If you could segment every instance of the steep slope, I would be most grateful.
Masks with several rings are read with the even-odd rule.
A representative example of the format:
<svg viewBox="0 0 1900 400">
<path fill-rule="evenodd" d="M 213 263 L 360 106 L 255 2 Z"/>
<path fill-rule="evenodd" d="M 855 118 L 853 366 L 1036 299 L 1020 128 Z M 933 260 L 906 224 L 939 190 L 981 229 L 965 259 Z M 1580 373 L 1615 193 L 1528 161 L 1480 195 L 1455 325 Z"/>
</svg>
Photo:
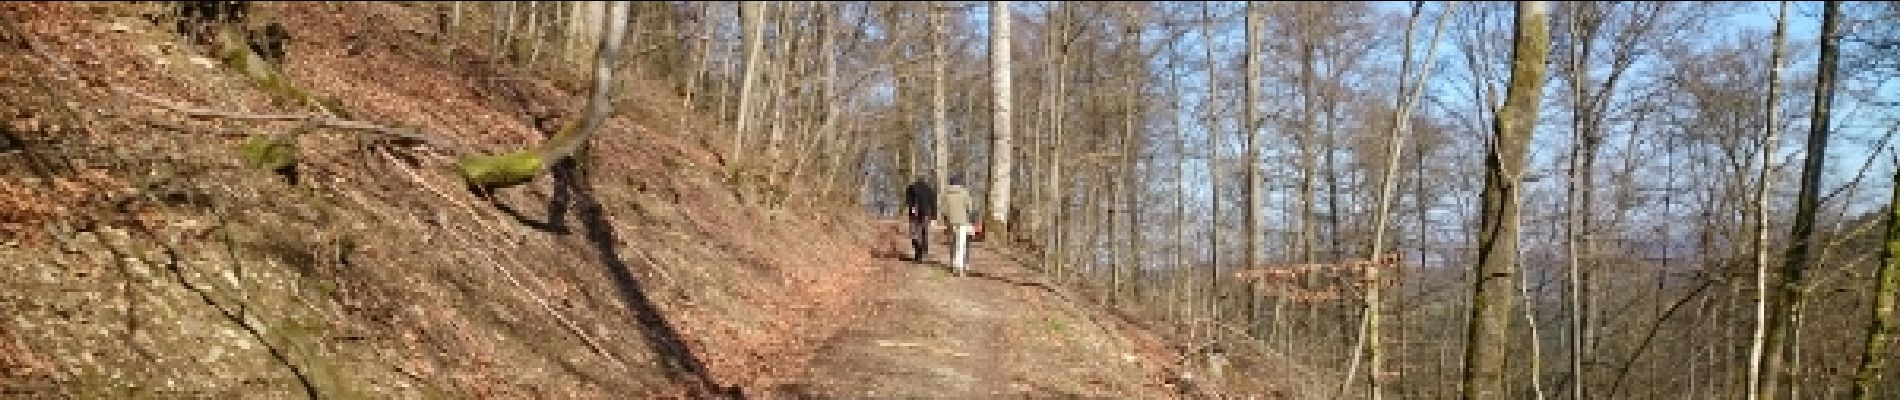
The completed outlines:
<svg viewBox="0 0 1900 400">
<path fill-rule="evenodd" d="M 253 18 L 280 22 L 293 34 L 279 82 L 258 82 L 150 17 L 149 3 L 0 3 L 0 8 L 0 246 L 0 311 L 0 395 L 41 397 L 456 398 L 796 397 L 1066 395 L 1152 398 L 1172 396 L 1168 352 L 1142 331 L 1101 324 L 1102 312 L 1027 281 L 1028 274 L 985 249 L 982 262 L 1008 274 L 954 281 L 925 266 L 872 257 L 870 250 L 891 236 L 852 207 L 796 202 L 776 212 L 745 204 L 722 178 L 716 130 L 654 84 L 631 79 L 623 89 L 622 109 L 595 138 L 585 164 L 485 198 L 464 190 L 445 153 L 360 132 L 317 128 L 301 133 L 295 180 L 245 165 L 240 148 L 249 138 L 299 129 L 299 122 L 188 117 L 140 97 L 241 114 L 307 114 L 325 108 L 343 118 L 418 129 L 479 153 L 492 154 L 533 145 L 576 114 L 582 94 L 496 60 L 477 41 L 440 43 L 427 10 L 397 3 L 257 2 Z M 910 371 L 948 371 L 934 380 L 911 380 Z M 955 376 L 985 377 L 985 385 L 958 385 Z M 924 348 L 951 352 L 919 357 Z"/>
</svg>

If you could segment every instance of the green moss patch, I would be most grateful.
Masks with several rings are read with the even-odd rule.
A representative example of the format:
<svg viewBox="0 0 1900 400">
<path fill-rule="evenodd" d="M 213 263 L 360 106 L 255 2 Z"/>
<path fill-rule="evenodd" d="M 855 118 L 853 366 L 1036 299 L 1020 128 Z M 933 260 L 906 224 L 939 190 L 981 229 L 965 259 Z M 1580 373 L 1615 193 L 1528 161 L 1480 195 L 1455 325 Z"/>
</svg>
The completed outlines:
<svg viewBox="0 0 1900 400">
<path fill-rule="evenodd" d="M 240 146 L 240 152 L 247 165 L 256 168 L 275 171 L 289 168 L 295 163 L 296 149 L 293 141 L 273 135 L 254 135 Z"/>
<path fill-rule="evenodd" d="M 514 186 L 530 181 L 538 175 L 546 165 L 538 152 L 528 151 L 519 151 L 500 155 L 476 155 L 463 157 L 458 164 L 459 171 L 464 179 L 470 184 L 478 187 L 493 188 Z"/>
</svg>

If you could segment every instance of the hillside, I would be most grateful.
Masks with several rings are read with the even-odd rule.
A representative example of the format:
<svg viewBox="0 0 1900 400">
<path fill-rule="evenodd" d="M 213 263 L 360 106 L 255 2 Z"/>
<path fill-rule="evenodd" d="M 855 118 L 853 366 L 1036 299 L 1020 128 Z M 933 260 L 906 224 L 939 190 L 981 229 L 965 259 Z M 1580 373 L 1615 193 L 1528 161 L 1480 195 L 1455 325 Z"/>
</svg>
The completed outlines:
<svg viewBox="0 0 1900 400">
<path fill-rule="evenodd" d="M 1156 336 L 1035 280 L 1000 248 L 979 251 L 979 278 L 950 278 L 935 267 L 875 256 L 892 232 L 843 201 L 794 202 L 774 211 L 745 202 L 724 179 L 716 124 L 685 109 L 663 85 L 631 80 L 620 95 L 621 109 L 594 139 L 582 165 L 485 198 L 464 189 L 447 155 L 357 131 L 316 128 L 300 134 L 295 180 L 246 165 L 239 149 L 251 137 L 300 129 L 297 122 L 189 117 L 123 92 L 237 114 L 297 114 L 321 112 L 284 93 L 307 93 L 340 117 L 426 131 L 466 148 L 490 155 L 535 144 L 580 109 L 583 93 L 499 61 L 476 41 L 440 46 L 428 13 L 397 3 L 259 2 L 258 17 L 280 22 L 292 35 L 280 73 L 286 90 L 260 84 L 144 14 L 143 5 L 118 3 L 0 3 L 0 118 L 5 128 L 0 157 L 0 272 L 12 277 L 0 294 L 0 393 L 33 397 L 408 398 L 856 397 L 1074 396 L 1150 398 L 1181 396 L 1175 352 Z"/>
</svg>

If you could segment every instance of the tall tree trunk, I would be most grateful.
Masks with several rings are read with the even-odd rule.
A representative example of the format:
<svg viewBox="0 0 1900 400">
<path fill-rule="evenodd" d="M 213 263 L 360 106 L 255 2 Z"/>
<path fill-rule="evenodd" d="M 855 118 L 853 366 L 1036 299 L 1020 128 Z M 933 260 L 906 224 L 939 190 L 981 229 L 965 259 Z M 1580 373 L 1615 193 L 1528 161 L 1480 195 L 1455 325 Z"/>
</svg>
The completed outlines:
<svg viewBox="0 0 1900 400">
<path fill-rule="evenodd" d="M 1884 244 L 1881 251 L 1882 263 L 1877 272 L 1872 311 L 1869 317 L 1868 333 L 1864 342 L 1862 359 L 1854 379 L 1853 398 L 1860 400 L 1874 399 L 1882 380 L 1882 374 L 1887 356 L 1886 346 L 1893 332 L 1900 324 L 1895 315 L 1896 292 L 1900 292 L 1900 184 L 1896 184 L 1891 195 Z M 1895 182 L 1900 182 L 1900 172 L 1896 172 Z"/>
<path fill-rule="evenodd" d="M 1601 90 L 1593 94 L 1586 89 L 1591 83 L 1588 72 L 1596 33 L 1601 25 L 1598 3 L 1570 3 L 1571 19 L 1568 30 L 1571 42 L 1570 73 L 1572 92 L 1572 118 L 1573 142 L 1569 188 L 1567 252 L 1567 281 L 1571 316 L 1570 370 L 1573 400 L 1588 398 L 1587 366 L 1591 357 L 1590 350 L 1593 346 L 1592 265 L 1586 258 L 1598 256 L 1592 239 L 1594 215 L 1594 175 L 1596 156 L 1601 136 L 1597 129 L 1599 117 L 1597 99 L 1607 95 L 1621 69 L 1616 69 Z M 1621 59 L 1618 65 L 1611 68 L 1621 68 Z"/>
<path fill-rule="evenodd" d="M 1772 184 L 1772 169 L 1773 155 L 1778 149 L 1778 134 L 1780 78 L 1785 48 L 1789 1 L 1780 1 L 1771 60 L 1767 98 L 1764 103 L 1764 137 L 1756 159 L 1759 166 L 1758 183 L 1750 205 L 1754 212 L 1755 225 L 1751 236 L 1755 279 L 1754 319 L 1755 327 L 1751 338 L 1746 387 L 1747 400 L 1757 400 L 1761 398 L 1762 363 L 1764 359 L 1765 341 L 1769 328 L 1768 311 L 1770 304 L 1770 285 L 1768 240 L 1768 212 L 1767 195 Z"/>
<path fill-rule="evenodd" d="M 1519 193 L 1528 144 L 1536 123 L 1550 42 L 1547 3 L 1542 1 L 1522 1 L 1517 4 L 1516 34 L 1510 82 L 1504 105 L 1498 114 L 1494 125 L 1495 139 L 1487 158 L 1478 253 L 1479 261 L 1468 326 L 1464 380 L 1464 399 L 1506 398 L 1507 371 L 1505 365 L 1513 300 L 1518 291 L 1516 256 L 1517 252 Z"/>
<path fill-rule="evenodd" d="M 1110 284 L 1106 287 L 1107 303 L 1113 306 L 1118 305 L 1122 290 L 1121 278 L 1124 270 L 1128 252 L 1126 247 L 1125 232 L 1121 227 L 1127 223 L 1127 214 L 1116 209 L 1124 206 L 1124 194 L 1127 189 L 1123 165 L 1115 160 L 1104 160 L 1106 164 L 1098 170 L 1101 179 L 1108 188 L 1099 201 L 1106 223 L 1102 228 L 1108 258 L 1104 260 L 1105 271 Z M 1111 148 L 1105 149 L 1120 154 L 1120 149 Z"/>
<path fill-rule="evenodd" d="M 1185 283 L 1184 275 L 1178 271 L 1188 271 L 1187 251 L 1189 247 L 1189 241 L 1186 230 L 1188 214 L 1187 207 L 1187 181 L 1189 177 L 1187 163 L 1189 157 L 1187 143 L 1188 137 L 1182 117 L 1186 116 L 1183 106 L 1177 65 L 1174 61 L 1178 59 L 1178 54 L 1175 48 L 1175 40 L 1167 43 L 1170 62 L 1166 68 L 1168 75 L 1168 87 L 1167 96 L 1172 103 L 1168 111 L 1171 115 L 1171 126 L 1175 132 L 1176 172 L 1174 189 L 1175 199 L 1175 246 L 1173 268 L 1176 273 L 1170 275 Z M 1190 297 L 1183 296 L 1170 300 L 1170 304 L 1191 304 Z M 1169 307 L 1171 315 L 1176 307 Z"/>
<path fill-rule="evenodd" d="M 1054 139 L 1051 133 L 1055 129 L 1052 122 L 1053 108 L 1057 107 L 1058 99 L 1053 93 L 1055 68 L 1060 38 L 1055 13 L 1060 12 L 1052 8 L 1045 16 L 1045 25 L 1049 28 L 1043 36 L 1044 41 L 1040 67 L 1041 88 L 1037 96 L 1037 126 L 1031 130 L 1037 133 L 1034 140 L 1030 145 L 1035 170 L 1028 185 L 1032 193 L 1028 208 L 1028 218 L 1031 222 L 1027 237 L 1032 238 L 1038 265 L 1045 272 L 1052 271 L 1050 262 L 1055 244 L 1051 237 L 1055 217 L 1049 207 L 1053 193 L 1049 187 L 1051 180 L 1049 174 L 1056 162 L 1049 154 Z"/>
<path fill-rule="evenodd" d="M 947 10 L 942 9 L 943 1 L 932 1 L 931 18 L 932 66 L 933 90 L 932 95 L 932 145 L 934 185 L 940 194 L 948 185 L 949 167 L 948 163 L 949 147 L 947 142 L 949 135 L 947 108 L 947 40 L 945 33 L 946 27 L 944 14 Z M 938 204 L 943 204 L 940 195 Z"/>
<path fill-rule="evenodd" d="M 1142 286 L 1137 279 L 1140 275 L 1143 256 L 1141 241 L 1141 207 L 1140 196 L 1143 186 L 1139 161 L 1141 154 L 1143 135 L 1137 132 L 1138 122 L 1141 118 L 1140 105 L 1141 91 L 1136 79 L 1146 69 L 1139 67 L 1145 64 L 1140 37 L 1140 11 L 1129 3 L 1124 10 L 1123 19 L 1125 37 L 1123 47 L 1124 59 L 1122 105 L 1123 129 L 1122 176 L 1125 182 L 1123 194 L 1127 199 L 1122 202 L 1127 225 L 1125 258 L 1118 274 L 1117 287 L 1125 280 L 1131 281 L 1132 291 L 1139 295 Z M 1122 292 L 1118 287 L 1117 296 Z"/>
<path fill-rule="evenodd" d="M 917 133 L 922 121 L 918 114 L 919 108 L 918 95 L 913 94 L 923 92 L 915 73 L 918 66 L 899 58 L 892 60 L 894 73 L 894 94 L 893 99 L 896 111 L 893 117 L 896 121 L 897 129 L 893 130 L 895 136 L 894 140 L 900 147 L 897 153 L 901 158 L 901 174 L 909 180 L 920 175 L 921 153 L 916 143 Z M 908 3 L 890 2 L 889 14 L 892 20 L 898 20 L 910 18 Z M 908 30 L 901 30 L 893 33 L 892 43 L 905 43 L 909 40 Z M 907 50 L 899 50 L 906 58 L 915 54 Z"/>
<path fill-rule="evenodd" d="M 1831 104 L 1837 58 L 1839 1 L 1827 1 L 1825 5 L 1820 41 L 1821 46 L 1810 132 L 1807 140 L 1804 163 L 1790 241 L 1791 245 L 1783 266 L 1779 297 L 1773 301 L 1781 311 L 1770 319 L 1765 344 L 1760 393 L 1771 398 L 1781 398 L 1780 390 L 1793 390 L 1777 385 L 1796 373 L 1793 368 L 1784 368 L 1784 362 L 1788 362 L 1793 348 L 1789 340 L 1798 327 L 1810 252 L 1814 242 L 1815 219 L 1819 206 L 1819 188 L 1821 176 L 1825 167 L 1827 142 L 1829 137 Z M 1793 381 L 1784 382 L 1791 388 Z"/>
<path fill-rule="evenodd" d="M 1300 224 L 1297 251 L 1300 262 L 1309 264 L 1319 262 L 1316 253 L 1317 242 L 1316 179 L 1318 172 L 1314 152 L 1314 142 L 1319 134 L 1317 108 L 1320 100 L 1316 84 L 1318 71 L 1317 44 L 1310 41 L 1299 44 L 1301 95 L 1302 110 L 1300 120 L 1301 127 L 1295 141 L 1299 157 L 1300 180 L 1298 184 Z M 1306 321 L 1295 324 L 1295 328 L 1306 328 L 1310 332 L 1317 333 L 1317 305 L 1311 302 L 1302 302 L 1306 312 Z M 1318 290 L 1321 283 L 1320 275 L 1316 273 L 1303 274 L 1297 284 L 1302 290 Z M 1302 38 L 1312 38 L 1316 36 L 1307 24 L 1299 24 L 1297 35 Z M 1286 349 L 1290 349 L 1291 339 L 1289 334 Z M 1303 15 L 1294 18 L 1307 18 Z"/>
<path fill-rule="evenodd" d="M 1315 162 L 1311 143 L 1318 134 L 1316 113 L 1316 107 L 1319 101 L 1315 86 L 1317 62 L 1315 44 L 1303 43 L 1300 51 L 1301 63 L 1300 80 L 1302 84 L 1302 100 L 1301 131 L 1296 140 L 1297 150 L 1300 154 L 1299 211 L 1301 220 L 1298 250 L 1300 263 L 1314 263 L 1318 260 L 1315 254 L 1317 218 L 1315 210 L 1315 189 L 1314 184 L 1317 167 Z M 1306 283 L 1309 287 L 1312 283 L 1310 277 Z"/>
<path fill-rule="evenodd" d="M 1049 240 L 1054 250 L 1051 258 L 1056 278 L 1061 279 L 1067 271 L 1067 256 L 1069 252 L 1067 228 L 1071 217 L 1067 209 L 1067 198 L 1062 189 L 1063 175 L 1065 118 L 1068 105 L 1066 90 L 1067 69 L 1070 57 L 1068 39 L 1075 19 L 1072 14 L 1074 9 L 1070 3 L 1056 3 L 1057 11 L 1049 18 L 1061 20 L 1050 22 L 1061 41 L 1056 47 L 1058 52 L 1052 78 L 1054 85 L 1052 96 L 1048 149 L 1049 163 L 1048 179 L 1045 181 L 1049 213 L 1053 222 Z"/>
<path fill-rule="evenodd" d="M 1324 117 L 1326 127 L 1323 131 L 1322 157 L 1327 195 L 1327 222 L 1328 262 L 1336 263 L 1344 261 L 1344 256 L 1340 229 L 1342 217 L 1339 202 L 1339 170 L 1337 166 L 1339 123 L 1338 108 L 1341 104 L 1334 89 L 1324 89 Z M 1333 65 L 1334 69 L 1340 68 Z"/>
<path fill-rule="evenodd" d="M 1013 147 L 1012 142 L 1011 76 L 1010 21 L 1010 1 L 991 1 L 990 28 L 990 49 L 993 104 L 991 158 L 989 176 L 990 181 L 986 220 L 984 229 L 986 235 L 997 239 L 1007 234 L 1008 213 L 1010 197 Z"/>
<path fill-rule="evenodd" d="M 1202 18 L 1202 40 L 1205 57 L 1208 86 L 1206 105 L 1202 109 L 1206 119 L 1206 127 L 1208 139 L 1209 201 L 1211 212 L 1211 222 L 1208 226 L 1209 238 L 1208 314 L 1210 319 L 1217 322 L 1222 318 L 1219 300 L 1223 295 L 1221 288 L 1220 236 L 1222 229 L 1220 198 L 1221 188 L 1220 132 L 1218 108 L 1220 86 L 1218 76 L 1218 62 L 1213 51 L 1213 20 L 1209 3 L 1203 2 L 1201 6 Z"/>
<path fill-rule="evenodd" d="M 1449 2 L 1436 23 L 1432 37 L 1426 41 L 1430 47 L 1425 57 L 1425 64 L 1414 80 L 1411 76 L 1413 31 L 1423 10 L 1423 1 L 1413 3 L 1413 13 L 1407 27 L 1397 92 L 1401 95 L 1395 108 L 1394 119 L 1387 137 L 1387 158 L 1379 188 L 1369 261 L 1364 276 L 1367 291 L 1363 311 L 1363 338 L 1359 341 L 1364 344 L 1370 397 L 1375 400 L 1383 397 L 1380 375 L 1384 367 L 1384 358 L 1381 350 L 1382 316 L 1381 305 L 1383 290 L 1380 284 L 1383 255 L 1386 251 L 1386 233 L 1391 215 L 1391 197 L 1396 188 L 1398 171 L 1412 110 L 1420 97 L 1435 65 L 1438 39 L 1456 2 Z M 1357 368 L 1349 369 L 1349 376 Z"/>
<path fill-rule="evenodd" d="M 1129 281 L 1130 290 L 1138 294 L 1140 289 L 1139 282 L 1132 282 L 1141 271 L 1140 262 L 1142 258 L 1140 238 L 1140 204 L 1139 200 L 1142 184 L 1138 160 L 1140 152 L 1139 136 L 1136 132 L 1135 88 L 1129 86 L 1123 94 L 1124 102 L 1122 152 L 1123 156 L 1122 171 L 1122 194 L 1126 199 L 1116 199 L 1127 225 L 1125 236 L 1126 244 L 1123 260 L 1119 265 L 1116 282 L 1118 298 L 1123 291 L 1120 287 Z M 1134 79 L 1128 79 L 1128 83 L 1133 83 Z"/>
<path fill-rule="evenodd" d="M 1017 236 L 1028 245 L 1033 255 L 1044 258 L 1048 253 L 1048 242 L 1043 240 L 1048 221 L 1044 211 L 1045 199 L 1047 195 L 1045 182 L 1050 161 L 1045 149 L 1050 139 L 1048 110 L 1053 102 L 1048 89 L 1050 70 L 1053 63 L 1055 37 L 1046 30 L 1042 36 L 1042 52 L 1035 70 L 1037 79 L 1042 86 L 1033 96 L 1026 96 L 1034 105 L 1027 107 L 1032 110 L 1033 122 L 1025 131 L 1030 133 L 1027 144 L 1019 144 L 1026 160 L 1025 167 L 1019 169 L 1023 181 L 1018 184 L 1024 188 L 1022 198 L 1012 204 L 1023 212 L 1018 218 L 1021 234 Z"/>
<path fill-rule="evenodd" d="M 1260 84 L 1260 66 L 1258 61 L 1261 37 L 1261 11 L 1256 2 L 1246 2 L 1244 31 L 1246 35 L 1243 118 L 1242 128 L 1246 131 L 1244 137 L 1247 207 L 1244 212 L 1246 241 L 1244 259 L 1244 268 L 1260 268 L 1263 263 L 1264 228 L 1259 211 L 1264 205 L 1264 194 L 1260 187 L 1260 163 L 1259 132 L 1261 120 L 1258 110 L 1258 88 Z M 1257 321 L 1259 296 L 1255 289 L 1258 285 L 1247 285 L 1247 320 L 1251 329 Z"/>
<path fill-rule="evenodd" d="M 758 103 L 758 81 L 763 72 L 760 63 L 762 57 L 766 8 L 766 3 L 755 1 L 741 1 L 739 5 L 739 11 L 742 22 L 744 54 L 742 56 L 744 64 L 741 78 L 739 99 L 733 143 L 728 158 L 728 165 L 739 163 L 743 155 L 745 139 L 753 128 L 752 122 Z"/>
</svg>

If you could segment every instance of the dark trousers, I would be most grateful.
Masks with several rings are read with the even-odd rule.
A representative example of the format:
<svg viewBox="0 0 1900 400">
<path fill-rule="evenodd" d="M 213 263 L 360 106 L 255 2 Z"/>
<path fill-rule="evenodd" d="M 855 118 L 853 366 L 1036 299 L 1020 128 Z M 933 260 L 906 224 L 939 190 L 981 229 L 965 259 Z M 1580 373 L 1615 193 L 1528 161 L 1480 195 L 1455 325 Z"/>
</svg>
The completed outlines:
<svg viewBox="0 0 1900 400">
<path fill-rule="evenodd" d="M 911 229 L 911 239 L 913 247 L 914 259 L 921 262 L 926 255 L 929 246 L 928 237 L 928 233 L 930 226 L 930 221 L 927 219 L 913 219 L 910 221 Z"/>
</svg>

